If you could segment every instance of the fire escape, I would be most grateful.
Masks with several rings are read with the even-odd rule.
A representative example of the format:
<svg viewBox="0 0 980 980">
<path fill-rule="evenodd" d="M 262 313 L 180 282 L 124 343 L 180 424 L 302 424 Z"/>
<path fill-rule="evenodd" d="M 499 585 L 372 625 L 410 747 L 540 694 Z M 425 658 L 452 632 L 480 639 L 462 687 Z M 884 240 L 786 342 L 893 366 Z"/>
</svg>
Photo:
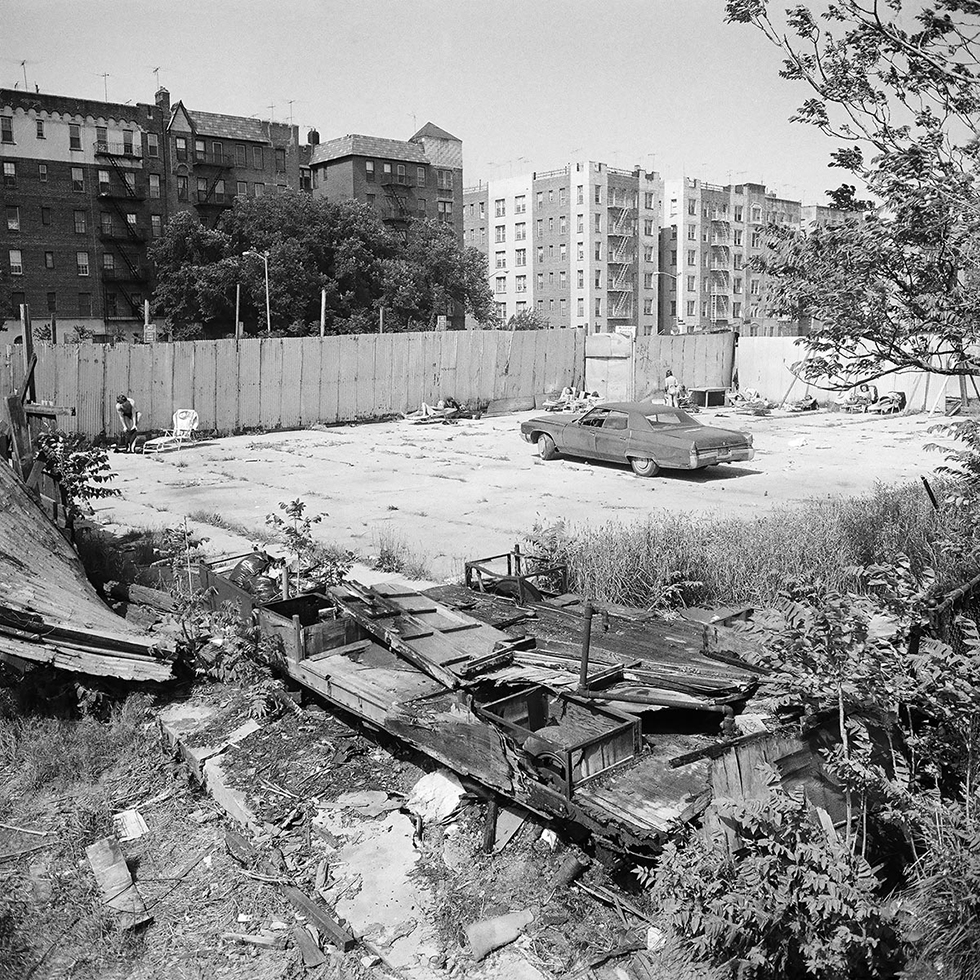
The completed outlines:
<svg viewBox="0 0 980 980">
<path fill-rule="evenodd" d="M 624 320 L 635 321 L 637 209 L 629 204 L 616 203 L 611 190 L 607 210 L 608 265 L 607 278 L 607 320 Z"/>
<path fill-rule="evenodd" d="M 382 212 L 382 220 L 393 227 L 397 231 L 407 235 L 408 225 L 414 214 L 411 204 L 411 187 L 408 174 L 383 174 L 380 179 L 380 183 L 383 188 L 388 206 L 386 210 Z"/>
<path fill-rule="evenodd" d="M 731 242 L 732 230 L 726 208 L 713 207 L 710 218 L 709 291 L 709 318 L 712 328 L 722 325 L 727 325 L 730 317 L 729 307 L 731 286 Z"/>
<path fill-rule="evenodd" d="M 196 190 L 195 202 L 202 224 L 207 225 L 210 216 L 210 227 L 216 227 L 224 210 L 232 206 L 235 197 L 225 189 L 217 189 L 234 165 L 234 158 L 223 153 L 206 152 L 200 153 L 195 151 L 191 156 L 192 167 L 189 168 L 195 179 L 202 178 L 206 180 L 208 185 L 205 190 Z"/>
<path fill-rule="evenodd" d="M 137 225 L 129 220 L 129 215 L 139 213 L 135 208 L 141 208 L 146 196 L 136 187 L 137 168 L 122 166 L 120 160 L 133 160 L 141 164 L 140 150 L 129 143 L 117 145 L 98 141 L 95 145 L 95 158 L 111 167 L 110 182 L 98 184 L 98 199 L 100 203 L 100 238 L 109 254 L 123 261 L 119 266 L 114 260 L 112 269 L 104 267 L 100 270 L 103 298 L 103 309 L 107 319 L 120 318 L 117 307 L 110 314 L 110 293 L 115 296 L 115 291 L 110 289 L 110 283 L 118 284 L 126 305 L 135 319 L 143 320 L 142 301 L 149 279 L 146 261 L 146 238 Z M 139 286 L 139 298 L 134 298 L 132 285 Z M 135 209 L 127 211 L 120 202 L 131 206 Z M 112 179 L 113 172 L 118 180 L 114 183 Z M 108 223 L 102 215 L 109 215 Z M 103 210 L 107 204 L 110 210 Z"/>
</svg>

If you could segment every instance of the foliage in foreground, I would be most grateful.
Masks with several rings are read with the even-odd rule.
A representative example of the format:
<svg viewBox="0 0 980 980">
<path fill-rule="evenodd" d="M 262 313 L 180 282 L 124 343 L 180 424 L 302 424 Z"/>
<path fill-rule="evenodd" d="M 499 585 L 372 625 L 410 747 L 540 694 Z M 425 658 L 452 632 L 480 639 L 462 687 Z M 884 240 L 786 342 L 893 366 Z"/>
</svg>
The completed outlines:
<svg viewBox="0 0 980 980">
<path fill-rule="evenodd" d="M 115 476 L 110 467 L 107 453 L 104 447 L 92 445 L 84 436 L 55 429 L 45 430 L 38 434 L 35 441 L 37 449 L 43 455 L 45 472 L 58 481 L 65 494 L 68 508 L 71 515 L 77 514 L 81 504 L 90 500 L 118 496 L 120 491 L 107 485 Z"/>
<path fill-rule="evenodd" d="M 878 899 L 865 861 L 854 857 L 841 841 L 828 835 L 811 818 L 805 800 L 776 790 L 769 800 L 716 801 L 721 816 L 742 838 L 734 858 L 692 833 L 679 843 L 667 843 L 651 881 L 650 897 L 669 933 L 686 939 L 698 956 L 717 966 L 728 966 L 740 979 L 777 980 L 790 977 L 841 980 L 889 976 L 894 968 L 897 943 L 893 928 Z"/>
</svg>

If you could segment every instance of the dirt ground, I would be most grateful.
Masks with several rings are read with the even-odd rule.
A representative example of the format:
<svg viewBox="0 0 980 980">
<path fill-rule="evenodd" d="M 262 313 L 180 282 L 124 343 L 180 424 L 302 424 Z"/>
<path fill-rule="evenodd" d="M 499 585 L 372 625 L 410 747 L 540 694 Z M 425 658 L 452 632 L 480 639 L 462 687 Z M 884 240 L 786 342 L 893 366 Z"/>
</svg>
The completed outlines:
<svg viewBox="0 0 980 980">
<path fill-rule="evenodd" d="M 652 479 L 637 478 L 626 467 L 559 459 L 543 463 L 519 436 L 519 424 L 536 413 L 424 426 L 395 422 L 222 438 L 160 456 L 111 456 L 122 497 L 96 502 L 98 520 L 126 527 L 161 528 L 190 518 L 189 527 L 209 536 L 212 551 L 242 550 L 242 538 L 264 530 L 264 519 L 280 502 L 302 497 L 311 513 L 327 515 L 315 529 L 316 536 L 365 556 L 376 555 L 385 542 L 422 559 L 418 574 L 437 579 L 460 575 L 463 560 L 506 551 L 538 520 L 571 522 L 632 521 L 658 508 L 720 515 L 754 514 L 765 508 L 870 490 L 876 482 L 905 482 L 931 472 L 942 457 L 924 450 L 935 416 L 881 417 L 832 413 L 754 417 L 719 409 L 703 411 L 698 418 L 706 423 L 753 432 L 757 457 L 750 463 L 717 467 L 695 473 L 673 471 Z M 215 522 L 230 525 L 231 536 L 213 526 Z"/>
</svg>

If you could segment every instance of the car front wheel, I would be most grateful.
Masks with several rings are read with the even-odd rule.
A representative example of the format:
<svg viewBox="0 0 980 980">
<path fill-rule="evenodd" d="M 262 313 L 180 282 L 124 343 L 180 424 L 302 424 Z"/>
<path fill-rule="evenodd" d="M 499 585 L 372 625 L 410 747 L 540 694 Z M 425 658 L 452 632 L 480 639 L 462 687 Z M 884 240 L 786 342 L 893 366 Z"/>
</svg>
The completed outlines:
<svg viewBox="0 0 980 980">
<path fill-rule="evenodd" d="M 660 467 L 653 459 L 631 458 L 630 463 L 634 473 L 641 477 L 652 477 L 656 475 L 660 472 Z"/>
<path fill-rule="evenodd" d="M 544 460 L 553 460 L 557 455 L 557 450 L 554 440 L 547 434 L 543 433 L 538 436 L 536 441 L 537 451 L 540 458 Z"/>
</svg>

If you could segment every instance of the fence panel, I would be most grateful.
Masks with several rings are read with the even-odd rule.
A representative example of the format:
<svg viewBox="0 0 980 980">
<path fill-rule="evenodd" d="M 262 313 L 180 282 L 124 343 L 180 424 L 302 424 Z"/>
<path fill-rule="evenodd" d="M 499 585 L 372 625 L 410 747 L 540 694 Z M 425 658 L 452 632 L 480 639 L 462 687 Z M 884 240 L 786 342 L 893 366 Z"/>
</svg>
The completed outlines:
<svg viewBox="0 0 980 980">
<path fill-rule="evenodd" d="M 297 427 L 301 422 L 301 399 L 300 388 L 302 376 L 304 351 L 302 343 L 295 340 L 282 340 L 282 367 L 279 386 L 281 390 L 280 426 L 285 427 Z"/>
<path fill-rule="evenodd" d="M 240 341 L 237 346 L 238 366 L 238 380 L 237 401 L 238 429 L 242 430 L 258 428 L 261 423 L 261 340 Z"/>
<path fill-rule="evenodd" d="M 237 431 L 240 427 L 239 414 L 239 395 L 240 391 L 239 372 L 241 361 L 239 354 L 240 346 L 236 340 L 222 340 L 216 342 L 215 367 L 215 409 L 214 426 L 218 431 L 227 432 Z"/>
<path fill-rule="evenodd" d="M 339 418 L 340 366 L 338 337 L 324 338 L 320 350 L 320 367 L 319 418 L 323 423 L 335 423 Z"/>
</svg>

